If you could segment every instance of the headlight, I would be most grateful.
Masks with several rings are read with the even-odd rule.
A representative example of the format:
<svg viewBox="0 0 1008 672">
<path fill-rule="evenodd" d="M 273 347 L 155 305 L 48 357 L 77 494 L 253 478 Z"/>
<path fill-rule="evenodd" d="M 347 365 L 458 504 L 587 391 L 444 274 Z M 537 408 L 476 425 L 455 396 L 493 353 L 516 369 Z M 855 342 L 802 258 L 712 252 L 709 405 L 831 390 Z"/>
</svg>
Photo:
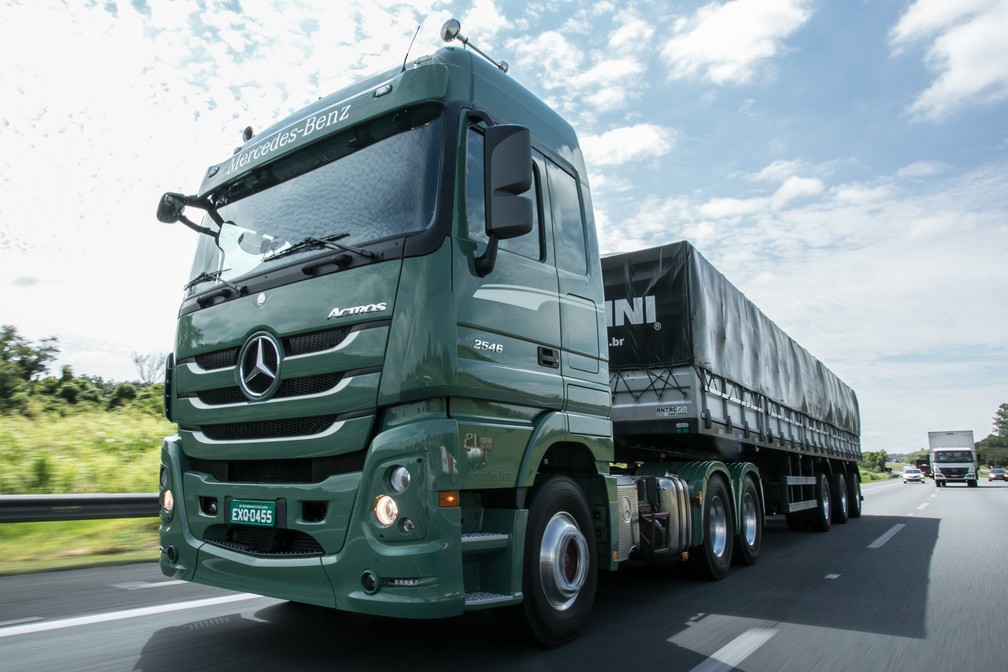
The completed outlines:
<svg viewBox="0 0 1008 672">
<path fill-rule="evenodd" d="M 406 467 L 400 465 L 396 465 L 389 470 L 389 486 L 395 493 L 400 494 L 406 491 L 410 485 L 411 479 L 410 473 Z"/>
<path fill-rule="evenodd" d="M 384 527 L 389 527 L 394 523 L 398 515 L 398 508 L 394 499 L 387 495 L 381 495 L 375 500 L 374 507 L 375 516 L 378 522 Z"/>
<path fill-rule="evenodd" d="M 171 490 L 165 489 L 161 495 L 161 508 L 166 512 L 170 514 L 173 510 L 174 506 L 174 502 L 173 497 Z"/>
</svg>

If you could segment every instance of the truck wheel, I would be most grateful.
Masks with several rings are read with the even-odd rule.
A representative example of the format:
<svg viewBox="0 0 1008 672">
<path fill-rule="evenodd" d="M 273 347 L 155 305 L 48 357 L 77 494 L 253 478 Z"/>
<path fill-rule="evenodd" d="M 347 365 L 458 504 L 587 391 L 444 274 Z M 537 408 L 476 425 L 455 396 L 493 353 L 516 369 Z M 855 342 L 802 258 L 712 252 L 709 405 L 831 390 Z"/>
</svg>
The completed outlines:
<svg viewBox="0 0 1008 672">
<path fill-rule="evenodd" d="M 751 477 L 746 477 L 743 482 L 739 510 L 739 531 L 735 548 L 735 559 L 739 564 L 750 565 L 755 564 L 759 554 L 761 545 L 763 525 L 763 518 L 761 514 L 758 491 Z"/>
<path fill-rule="evenodd" d="M 547 647 L 556 647 L 574 639 L 588 620 L 594 601 L 597 579 L 597 564 L 595 536 L 588 504 L 580 488 L 568 477 L 554 477 L 549 479 L 534 493 L 529 514 L 523 563 L 523 602 L 515 607 L 519 630 L 524 637 Z"/>
<path fill-rule="evenodd" d="M 833 476 L 833 487 L 831 491 L 832 497 L 832 523 L 837 524 L 845 524 L 849 516 L 849 500 L 845 477 L 843 473 L 837 472 Z"/>
<path fill-rule="evenodd" d="M 860 518 L 862 514 L 862 498 L 860 484 L 860 479 L 858 473 L 851 473 L 847 479 L 848 497 L 848 518 Z"/>
<path fill-rule="evenodd" d="M 829 530 L 831 522 L 831 500 L 829 480 L 825 473 L 820 472 L 817 476 L 816 493 L 816 499 L 817 505 L 815 509 L 810 510 L 811 517 L 810 524 L 811 529 L 815 531 L 825 532 Z"/>
<path fill-rule="evenodd" d="M 978 481 L 974 479 L 975 480 L 970 480 L 966 483 L 968 483 L 968 487 L 978 487 Z"/>
<path fill-rule="evenodd" d="M 704 535 L 703 543 L 699 546 L 692 547 L 689 552 L 689 568 L 695 576 L 711 580 L 719 580 L 726 576 L 730 568 L 734 535 L 732 528 L 731 504 L 727 488 L 720 477 L 715 476 L 710 479 L 703 497 L 702 528 Z"/>
</svg>

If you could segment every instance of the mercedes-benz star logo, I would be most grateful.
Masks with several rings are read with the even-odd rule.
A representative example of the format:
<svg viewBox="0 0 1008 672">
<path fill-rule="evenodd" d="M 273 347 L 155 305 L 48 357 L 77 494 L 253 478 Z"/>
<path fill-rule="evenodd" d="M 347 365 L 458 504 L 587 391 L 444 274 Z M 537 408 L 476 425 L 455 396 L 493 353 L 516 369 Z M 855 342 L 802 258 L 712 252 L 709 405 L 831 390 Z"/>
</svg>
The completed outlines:
<svg viewBox="0 0 1008 672">
<path fill-rule="evenodd" d="M 280 346 L 270 334 L 259 333 L 252 336 L 244 345 L 239 356 L 239 382 L 242 390 L 249 399 L 256 400 L 261 399 L 274 391 L 279 381 L 281 358 Z"/>
</svg>

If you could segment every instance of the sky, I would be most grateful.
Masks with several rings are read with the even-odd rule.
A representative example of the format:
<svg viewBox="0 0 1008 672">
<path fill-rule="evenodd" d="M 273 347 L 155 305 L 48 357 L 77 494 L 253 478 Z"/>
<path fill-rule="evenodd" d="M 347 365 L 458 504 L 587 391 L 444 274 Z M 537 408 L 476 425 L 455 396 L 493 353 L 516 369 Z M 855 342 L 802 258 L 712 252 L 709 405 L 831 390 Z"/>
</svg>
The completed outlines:
<svg viewBox="0 0 1008 672">
<path fill-rule="evenodd" d="M 856 391 L 862 414 L 862 449 L 897 454 L 925 448 L 929 430 L 972 429 L 978 439 L 990 434 L 995 410 L 1008 400 L 1008 36 L 1008 0 L 718 0 L 711 2 L 551 0 L 547 2 L 392 0 L 51 2 L 0 0 L 0 319 L 31 341 L 56 336 L 61 350 L 55 366 L 115 380 L 137 379 L 132 354 L 168 353 L 197 233 L 155 220 L 156 203 L 163 191 L 195 192 L 206 167 L 230 157 L 247 125 L 260 129 L 358 78 L 441 48 L 440 25 L 454 16 L 473 45 L 510 64 L 510 75 L 567 117 L 584 147 L 602 251 L 610 254 L 687 239 L 772 319 Z"/>
</svg>

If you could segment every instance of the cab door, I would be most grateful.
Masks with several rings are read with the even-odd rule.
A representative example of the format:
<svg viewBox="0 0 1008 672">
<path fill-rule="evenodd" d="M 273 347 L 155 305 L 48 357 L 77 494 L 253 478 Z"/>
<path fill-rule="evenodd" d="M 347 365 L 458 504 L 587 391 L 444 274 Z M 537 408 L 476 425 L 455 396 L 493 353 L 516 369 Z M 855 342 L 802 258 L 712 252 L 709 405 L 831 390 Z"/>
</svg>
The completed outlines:
<svg viewBox="0 0 1008 672">
<path fill-rule="evenodd" d="M 477 260 L 485 253 L 488 243 L 485 225 L 483 130 L 480 125 L 470 124 L 465 131 L 466 165 L 462 186 L 465 202 L 453 272 L 458 338 L 458 384 L 463 394 L 529 406 L 559 409 L 563 406 L 563 387 L 560 368 L 561 327 L 557 271 L 551 260 L 552 241 L 544 226 L 542 193 L 545 176 L 543 158 L 533 151 L 533 185 L 523 196 L 533 201 L 533 224 L 531 232 L 518 237 L 499 241 L 496 261 L 491 271 L 482 277 L 477 271 Z"/>
</svg>

